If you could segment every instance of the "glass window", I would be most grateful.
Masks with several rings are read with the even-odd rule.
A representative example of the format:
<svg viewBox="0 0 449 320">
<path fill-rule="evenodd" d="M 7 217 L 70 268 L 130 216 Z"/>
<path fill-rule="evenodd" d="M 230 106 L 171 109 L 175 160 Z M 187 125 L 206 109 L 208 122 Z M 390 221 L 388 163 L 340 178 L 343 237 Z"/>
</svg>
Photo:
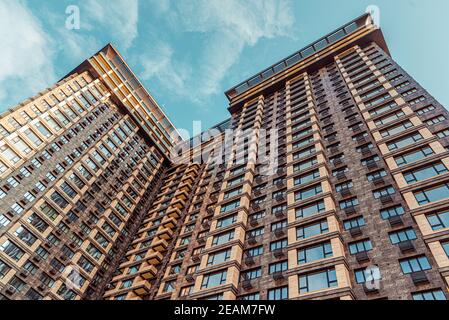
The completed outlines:
<svg viewBox="0 0 449 320">
<path fill-rule="evenodd" d="M 422 190 L 423 191 L 414 192 L 414 195 L 419 205 L 424 205 L 430 203 L 439 201 L 444 199 L 449 198 L 449 186 L 446 184 L 434 187 Z"/>
<path fill-rule="evenodd" d="M 423 139 L 422 135 L 419 133 L 415 133 L 415 134 L 396 140 L 387 144 L 388 149 L 391 151 L 401 148 L 402 148 L 417 142 Z"/>
<path fill-rule="evenodd" d="M 327 220 L 323 220 L 323 221 L 306 226 L 296 228 L 296 232 L 297 240 L 304 239 L 318 235 L 325 233 L 329 231 L 328 226 Z"/>
<path fill-rule="evenodd" d="M 298 264 L 303 264 L 319 260 L 330 257 L 333 255 L 331 243 L 330 242 L 326 242 L 321 244 L 320 244 L 310 247 L 298 250 Z"/>
<path fill-rule="evenodd" d="M 404 274 L 407 274 L 422 271 L 431 269 L 431 268 L 430 264 L 426 256 L 420 256 L 418 257 L 411 258 L 405 259 L 400 261 L 400 265 L 402 270 Z"/>
<path fill-rule="evenodd" d="M 434 177 L 447 172 L 448 171 L 446 167 L 445 167 L 443 163 L 439 162 L 440 163 L 435 163 L 426 167 L 409 171 L 405 173 L 404 172 L 404 177 L 407 183 L 409 184 L 417 182 Z"/>
<path fill-rule="evenodd" d="M 296 218 L 297 219 L 305 218 L 321 212 L 325 211 L 325 206 L 324 201 L 320 201 L 309 205 L 297 208 L 296 208 L 295 212 Z"/>
<path fill-rule="evenodd" d="M 372 250 L 372 244 L 370 240 L 361 240 L 363 241 L 359 241 L 352 243 L 349 244 L 349 250 L 351 254 L 356 254 L 369 251 Z"/>
<path fill-rule="evenodd" d="M 432 230 L 437 231 L 442 229 L 449 228 L 449 211 L 445 211 L 447 212 L 437 213 L 427 215 L 427 219 L 432 228 Z"/>
<path fill-rule="evenodd" d="M 229 260 L 231 255 L 231 248 L 225 250 L 209 254 L 208 259 L 207 266 L 216 265 L 225 262 Z"/>
<path fill-rule="evenodd" d="M 201 287 L 202 289 L 214 287 L 226 283 L 227 271 L 225 270 L 226 271 L 221 271 L 205 275 L 203 279 Z"/>
<path fill-rule="evenodd" d="M 319 185 L 316 185 L 301 191 L 295 193 L 295 201 L 297 201 L 304 200 L 322 193 L 322 189 L 321 184 L 317 184 Z"/>
<path fill-rule="evenodd" d="M 299 290 L 300 294 L 311 292 L 328 288 L 337 287 L 337 280 L 336 273 L 335 269 L 329 269 L 324 271 L 323 271 L 302 276 L 299 276 Z"/>
<path fill-rule="evenodd" d="M 376 266 L 374 267 L 370 267 L 363 269 L 355 270 L 355 274 L 356 282 L 359 284 L 363 284 L 367 282 L 378 280 L 381 280 L 381 276 L 380 269 Z"/>
<path fill-rule="evenodd" d="M 389 234 L 389 237 L 392 244 L 396 244 L 407 241 L 414 240 L 417 238 L 416 234 L 413 228 L 409 228 L 402 230 L 393 232 Z"/>
<path fill-rule="evenodd" d="M 439 289 L 439 290 L 424 291 L 422 292 L 412 293 L 412 296 L 413 300 L 446 300 L 446 298 L 443 291 Z"/>
<path fill-rule="evenodd" d="M 286 287 L 283 287 L 271 289 L 268 290 L 268 294 L 267 299 L 270 300 L 287 300 L 288 298 L 288 287 L 284 286 Z"/>
</svg>

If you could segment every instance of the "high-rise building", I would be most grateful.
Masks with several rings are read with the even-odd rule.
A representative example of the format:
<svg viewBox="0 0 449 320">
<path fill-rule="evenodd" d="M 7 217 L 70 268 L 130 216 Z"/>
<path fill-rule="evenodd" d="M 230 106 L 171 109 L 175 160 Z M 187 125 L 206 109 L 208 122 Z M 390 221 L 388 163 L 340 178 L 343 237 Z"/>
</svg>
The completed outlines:
<svg viewBox="0 0 449 320">
<path fill-rule="evenodd" d="M 6 299 L 207 299 L 271 300 L 290 299 L 446 299 L 449 295 L 449 113 L 392 59 L 380 28 L 365 14 L 226 92 L 231 118 L 189 141 L 182 141 L 177 131 L 112 46 L 108 45 L 53 87 L 4 114 L 0 119 L 0 175 L 0 297 Z"/>
</svg>

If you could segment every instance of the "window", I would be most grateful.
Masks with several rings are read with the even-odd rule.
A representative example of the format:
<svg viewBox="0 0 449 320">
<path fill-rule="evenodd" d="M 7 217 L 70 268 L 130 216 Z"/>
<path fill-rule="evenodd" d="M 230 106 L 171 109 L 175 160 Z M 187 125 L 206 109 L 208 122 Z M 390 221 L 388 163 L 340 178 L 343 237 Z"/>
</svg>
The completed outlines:
<svg viewBox="0 0 449 320">
<path fill-rule="evenodd" d="M 11 269 L 6 263 L 1 260 L 0 261 L 0 279 L 4 278 L 6 275 Z"/>
<path fill-rule="evenodd" d="M 227 242 L 232 240 L 234 237 L 234 230 L 228 232 L 221 234 L 220 234 L 214 237 L 212 243 L 214 245 L 220 245 Z"/>
<path fill-rule="evenodd" d="M 244 177 L 243 175 L 241 176 L 228 181 L 227 186 L 230 187 L 231 187 L 240 183 L 244 181 Z"/>
<path fill-rule="evenodd" d="M 2 154 L 7 160 L 13 164 L 15 164 L 21 160 L 21 158 L 17 155 L 18 154 L 11 149 L 11 148 L 6 145 L 4 145 L 0 147 L 0 154 Z"/>
<path fill-rule="evenodd" d="M 236 189 L 226 192 L 224 195 L 224 199 L 228 199 L 241 194 L 243 189 L 241 187 Z"/>
<path fill-rule="evenodd" d="M 356 254 L 369 251 L 372 250 L 372 245 L 371 241 L 367 239 L 367 240 L 358 241 L 353 243 L 351 243 L 349 244 L 349 248 L 350 254 Z"/>
<path fill-rule="evenodd" d="M 440 244 L 442 245 L 442 246 L 445 252 L 447 257 L 449 258 L 449 242 L 445 242 Z"/>
<path fill-rule="evenodd" d="M 43 141 L 32 131 L 29 128 L 24 131 L 25 136 L 37 147 L 41 145 Z"/>
<path fill-rule="evenodd" d="M 246 238 L 250 238 L 263 235 L 264 233 L 264 227 L 261 227 L 256 229 L 250 230 L 246 233 Z"/>
<path fill-rule="evenodd" d="M 15 232 L 14 234 L 22 241 L 29 246 L 31 246 L 36 242 L 37 238 L 32 233 L 22 226 L 20 226 Z"/>
<path fill-rule="evenodd" d="M 347 230 L 348 230 L 361 227 L 365 225 L 365 220 L 363 216 L 358 217 L 354 218 L 344 221 L 344 229 Z"/>
<path fill-rule="evenodd" d="M 285 271 L 288 269 L 288 262 L 286 259 L 285 261 L 277 262 L 278 263 L 273 263 L 269 265 L 269 274 L 277 273 Z"/>
<path fill-rule="evenodd" d="M 60 193 L 56 192 L 54 192 L 51 196 L 51 198 L 60 208 L 65 209 L 69 204 L 61 195 Z"/>
<path fill-rule="evenodd" d="M 8 240 L 6 240 L 0 247 L 0 251 L 4 252 L 6 254 L 13 259 L 13 260 L 18 261 L 21 259 L 25 252 L 12 242 Z"/>
<path fill-rule="evenodd" d="M 382 209 L 380 212 L 382 219 L 386 220 L 393 217 L 398 216 L 404 215 L 405 212 L 403 207 L 401 206 L 394 206 L 396 207 L 385 208 L 387 209 Z"/>
<path fill-rule="evenodd" d="M 387 124 L 400 118 L 406 115 L 405 114 L 402 110 L 398 111 L 397 111 L 392 114 L 390 114 L 379 119 L 375 121 L 376 126 L 379 126 Z"/>
<path fill-rule="evenodd" d="M 407 183 L 409 184 L 417 182 L 437 176 L 444 173 L 448 171 L 446 167 L 445 167 L 443 163 L 439 162 L 423 168 L 417 169 L 412 170 L 405 173 L 404 172 L 404 177 Z"/>
<path fill-rule="evenodd" d="M 344 190 L 348 190 L 352 188 L 353 188 L 353 182 L 351 181 L 347 181 L 336 185 L 335 188 L 336 186 L 336 191 L 339 192 L 343 191 Z"/>
<path fill-rule="evenodd" d="M 256 293 L 254 293 L 242 296 L 239 297 L 238 300 L 246 300 L 251 301 L 256 300 L 260 300 L 260 295 L 257 291 Z"/>
<path fill-rule="evenodd" d="M 427 215 L 427 219 L 433 231 L 437 231 L 442 229 L 449 228 L 449 211 L 445 211 L 447 212 L 438 213 Z"/>
<path fill-rule="evenodd" d="M 304 200 L 322 193 L 322 189 L 321 184 L 317 184 L 319 185 L 316 185 L 301 191 L 295 193 L 295 201 L 297 201 Z"/>
<path fill-rule="evenodd" d="M 209 288 L 224 284 L 226 281 L 227 273 L 226 269 L 225 271 L 221 271 L 205 275 L 202 282 L 201 288 Z"/>
<path fill-rule="evenodd" d="M 321 244 L 306 248 L 298 250 L 298 264 L 303 264 L 319 260 L 330 257 L 333 255 L 331 243 L 330 242 L 326 242 Z"/>
<path fill-rule="evenodd" d="M 222 206 L 220 212 L 223 213 L 236 209 L 239 207 L 240 207 L 240 200 L 238 200 L 230 203 L 228 203 Z"/>
<path fill-rule="evenodd" d="M 387 129 L 381 130 L 380 133 L 383 138 L 397 134 L 398 134 L 406 130 L 411 127 L 413 127 L 413 125 L 411 121 L 408 120 L 403 122 L 399 125 L 394 126 Z"/>
<path fill-rule="evenodd" d="M 316 170 L 312 172 L 295 178 L 294 180 L 294 184 L 295 186 L 303 184 L 305 184 L 314 180 L 315 179 L 319 178 L 320 176 L 319 170 Z"/>
<path fill-rule="evenodd" d="M 60 186 L 61 190 L 72 199 L 76 197 L 77 196 L 77 192 L 66 182 L 63 182 Z"/>
<path fill-rule="evenodd" d="M 296 234 L 297 240 L 305 239 L 311 237 L 325 233 L 329 231 L 328 226 L 327 220 L 323 220 L 323 221 L 310 225 L 296 228 Z"/>
<path fill-rule="evenodd" d="M 381 280 L 381 276 L 380 269 L 376 266 L 374 267 L 370 267 L 363 269 L 355 270 L 355 274 L 356 282 L 359 284 L 365 284 L 365 283 L 377 280 Z"/>
<path fill-rule="evenodd" d="M 392 244 L 397 244 L 403 242 L 412 240 L 416 239 L 416 234 L 413 228 L 409 228 L 402 230 L 393 232 L 389 234 L 389 237 Z"/>
<path fill-rule="evenodd" d="M 445 129 L 436 133 L 438 137 L 442 139 L 443 138 L 445 138 L 449 136 L 449 129 Z"/>
<path fill-rule="evenodd" d="M 398 106 L 395 101 L 391 102 L 390 102 L 382 106 L 380 106 L 370 111 L 370 115 L 373 117 L 381 114 L 393 109 L 397 107 Z"/>
<path fill-rule="evenodd" d="M 271 242 L 270 245 L 270 251 L 280 250 L 287 247 L 288 245 L 288 241 L 286 237 L 285 239 L 283 239 Z"/>
<path fill-rule="evenodd" d="M 380 199 L 378 198 L 384 197 L 395 194 L 395 189 L 391 186 L 384 188 L 373 191 L 373 195 L 375 199 Z"/>
<path fill-rule="evenodd" d="M 270 300 L 287 300 L 288 298 L 288 287 L 282 287 L 278 288 L 270 289 L 268 291 L 267 299 Z"/>
<path fill-rule="evenodd" d="M 285 229 L 286 228 L 288 223 L 287 220 L 288 219 L 285 219 L 271 224 L 271 231 L 280 230 Z"/>
<path fill-rule="evenodd" d="M 237 214 L 235 214 L 228 217 L 222 218 L 217 220 L 216 228 L 223 228 L 228 226 L 231 225 L 236 222 L 238 217 Z"/>
<path fill-rule="evenodd" d="M 10 224 L 11 220 L 7 218 L 7 217 L 2 214 L 0 214 L 0 227 L 5 227 L 9 225 Z"/>
<path fill-rule="evenodd" d="M 225 262 L 229 260 L 231 255 L 231 248 L 229 248 L 229 249 L 213 253 L 209 254 L 208 259 L 207 266 L 209 266 L 219 264 Z"/>
<path fill-rule="evenodd" d="M 430 263 L 429 262 L 426 256 L 420 256 L 418 257 L 411 258 L 405 259 L 400 261 L 400 265 L 402 270 L 404 274 L 408 274 L 412 273 L 431 269 Z"/>
<path fill-rule="evenodd" d="M 245 271 L 241 273 L 241 279 L 244 280 L 254 280 L 252 279 L 260 278 L 262 275 L 262 268 L 260 267 L 258 268 L 257 268 Z"/>
<path fill-rule="evenodd" d="M 311 292 L 328 288 L 337 287 L 337 280 L 336 273 L 335 269 L 329 269 L 324 271 L 323 271 L 302 276 L 299 276 L 299 290 L 300 294 Z"/>
<path fill-rule="evenodd" d="M 263 254 L 264 249 L 263 246 L 259 246 L 246 250 L 245 252 L 248 257 L 255 257 Z"/>
<path fill-rule="evenodd" d="M 422 292 L 412 293 L 412 296 L 413 300 L 446 300 L 446 298 L 443 291 L 439 289 L 439 290 L 424 291 Z"/>
<path fill-rule="evenodd" d="M 165 282 L 163 290 L 163 292 L 167 293 L 169 292 L 173 292 L 175 288 L 175 282 L 177 281 L 173 280 L 171 281 L 169 281 Z"/>
<path fill-rule="evenodd" d="M 308 217 L 321 212 L 325 211 L 325 206 L 324 201 L 320 201 L 309 205 L 297 208 L 296 207 L 295 213 L 296 219 L 299 219 Z"/>
<path fill-rule="evenodd" d="M 415 133 L 415 134 L 396 140 L 387 144 L 388 149 L 391 151 L 399 149 L 410 145 L 424 139 L 420 133 Z"/>
<path fill-rule="evenodd" d="M 317 159 L 315 158 L 313 158 L 313 159 L 299 163 L 299 164 L 294 165 L 293 171 L 296 172 L 310 168 L 318 163 Z"/>
<path fill-rule="evenodd" d="M 414 192 L 414 195 L 419 205 L 423 205 L 445 199 L 449 197 L 449 186 L 448 184 L 445 184 L 438 186 L 422 190 L 423 191 Z"/>
<path fill-rule="evenodd" d="M 375 180 L 380 179 L 383 177 L 387 176 L 387 172 L 384 170 L 380 170 L 375 172 L 374 172 L 367 175 L 367 180 L 371 182 Z"/>
<path fill-rule="evenodd" d="M 430 119 L 425 122 L 426 124 L 430 126 L 430 125 L 434 125 L 444 121 L 445 120 L 447 119 L 442 115 L 439 116 L 435 117 Z"/>
<path fill-rule="evenodd" d="M 424 147 L 408 153 L 406 153 L 406 154 L 394 157 L 394 159 L 397 165 L 400 166 L 420 160 L 434 154 L 434 151 L 429 147 Z"/>
<path fill-rule="evenodd" d="M 359 203 L 357 198 L 356 197 L 349 199 L 341 201 L 340 201 L 339 205 L 341 209 L 344 209 L 351 208 L 358 205 Z"/>
</svg>

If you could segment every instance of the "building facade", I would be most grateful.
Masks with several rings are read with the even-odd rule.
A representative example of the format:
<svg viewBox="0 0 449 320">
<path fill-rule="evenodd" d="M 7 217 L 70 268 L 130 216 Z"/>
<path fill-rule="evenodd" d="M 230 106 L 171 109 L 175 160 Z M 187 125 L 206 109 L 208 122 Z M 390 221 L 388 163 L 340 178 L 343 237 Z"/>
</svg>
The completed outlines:
<svg viewBox="0 0 449 320">
<path fill-rule="evenodd" d="M 109 45 L 85 62 L 52 88 L 2 115 L 0 151 L 1 178 L 0 227 L 0 297 L 4 299 L 179 299 L 297 300 L 318 299 L 360 300 L 367 299 L 447 299 L 449 283 L 449 113 L 392 59 L 381 31 L 368 15 L 363 15 L 226 92 L 231 118 L 189 141 L 182 141 L 173 125 L 133 74 L 115 49 Z"/>
</svg>

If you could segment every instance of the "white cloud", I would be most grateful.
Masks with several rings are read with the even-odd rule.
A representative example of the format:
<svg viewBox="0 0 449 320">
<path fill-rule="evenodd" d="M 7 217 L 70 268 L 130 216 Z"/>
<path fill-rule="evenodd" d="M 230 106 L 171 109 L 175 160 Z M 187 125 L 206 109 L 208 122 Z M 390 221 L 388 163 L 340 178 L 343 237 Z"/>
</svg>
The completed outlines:
<svg viewBox="0 0 449 320">
<path fill-rule="evenodd" d="M 267 39 L 282 36 L 290 36 L 293 32 L 293 28 L 295 20 L 290 0 L 185 0 L 172 2 L 172 10 L 176 10 L 176 16 L 178 23 L 178 30 L 199 34 L 205 39 L 198 57 L 198 67 L 193 71 L 192 78 L 188 82 L 189 88 L 181 93 L 187 93 L 193 101 L 203 101 L 212 95 L 223 92 L 221 83 L 230 68 L 239 61 L 240 56 L 245 48 L 256 45 L 261 39 Z M 170 52 L 158 66 L 150 71 L 151 63 L 146 64 L 146 76 L 156 78 L 164 84 L 170 85 L 168 78 L 174 63 L 173 52 Z M 167 1 L 163 7 L 166 8 Z"/>
<path fill-rule="evenodd" d="M 85 27 L 89 29 L 100 27 L 104 28 L 112 38 L 119 45 L 121 50 L 129 49 L 138 35 L 139 1 L 137 0 L 110 0 L 106 1 L 100 0 L 83 0 L 81 8 L 81 28 Z"/>
<path fill-rule="evenodd" d="M 175 91 L 180 92 L 184 92 L 186 88 L 186 81 L 190 72 L 188 68 L 183 65 L 174 66 L 173 57 L 173 50 L 167 43 L 162 43 L 154 44 L 153 42 L 152 47 L 145 51 L 145 55 L 140 56 L 140 64 L 144 70 L 141 75 L 141 79 L 150 79 L 155 78 L 165 87 L 176 88 Z"/>
<path fill-rule="evenodd" d="M 0 3 L 0 38 L 2 42 L 2 48 L 0 51 L 0 101 L 2 104 L 1 109 L 4 110 L 12 106 L 3 103 L 18 103 L 22 99 L 43 89 L 51 84 L 56 78 L 51 61 L 53 55 L 48 38 L 43 29 L 40 23 L 21 0 L 2 0 Z"/>
</svg>

